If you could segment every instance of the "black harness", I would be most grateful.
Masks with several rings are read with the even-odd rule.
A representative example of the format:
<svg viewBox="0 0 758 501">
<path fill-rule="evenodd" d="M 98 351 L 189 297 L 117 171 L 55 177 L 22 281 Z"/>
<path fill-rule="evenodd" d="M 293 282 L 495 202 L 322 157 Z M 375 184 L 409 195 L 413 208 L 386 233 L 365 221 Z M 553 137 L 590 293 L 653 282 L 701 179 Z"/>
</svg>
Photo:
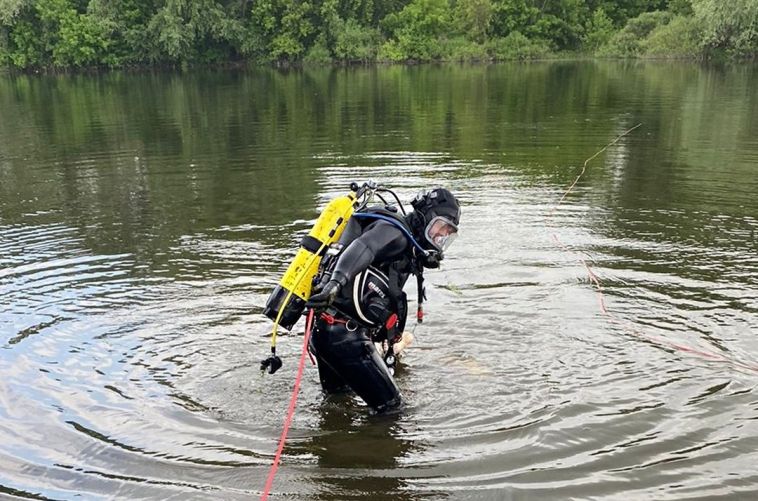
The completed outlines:
<svg viewBox="0 0 758 501">
<path fill-rule="evenodd" d="M 341 314 L 350 317 L 359 316 L 355 320 L 371 329 L 373 341 L 387 341 L 388 348 L 384 361 L 393 370 L 395 359 L 392 345 L 398 341 L 405 326 L 407 315 L 407 301 L 402 288 L 404 284 L 403 275 L 415 275 L 417 280 L 418 296 L 417 322 L 423 322 L 423 308 L 422 304 L 426 297 L 424 285 L 423 268 L 418 249 L 419 245 L 415 240 L 407 222 L 395 212 L 382 207 L 369 207 L 353 214 L 356 219 L 362 219 L 387 222 L 395 226 L 405 235 L 409 242 L 408 249 L 401 257 L 388 264 L 386 274 L 372 266 L 355 277 L 353 281 L 353 290 L 345 292 L 351 295 L 352 304 L 350 308 L 353 312 L 342 311 L 337 304 L 331 306 L 337 310 L 333 314 Z M 321 283 L 331 274 L 340 256 L 347 245 L 336 243 L 327 251 L 318 272 L 314 278 L 314 285 Z M 390 313 L 385 320 L 378 322 L 371 318 L 372 297 L 383 296 L 388 300 Z M 383 326 L 386 332 L 386 336 L 375 337 Z"/>
<path fill-rule="evenodd" d="M 364 210 L 353 215 L 355 217 L 379 220 L 383 220 L 392 223 L 400 229 L 409 241 L 409 251 L 406 255 L 403 260 L 390 266 L 390 285 L 395 284 L 397 289 L 393 295 L 396 299 L 402 291 L 402 289 L 399 284 L 399 276 L 401 268 L 403 272 L 412 274 L 416 276 L 418 296 L 417 301 L 418 306 L 417 319 L 419 323 L 423 323 L 423 302 L 426 298 L 423 273 L 424 267 L 419 255 L 419 250 L 423 250 L 419 243 L 413 238 L 412 229 L 404 218 L 400 217 L 396 212 L 380 207 L 372 207 Z"/>
</svg>

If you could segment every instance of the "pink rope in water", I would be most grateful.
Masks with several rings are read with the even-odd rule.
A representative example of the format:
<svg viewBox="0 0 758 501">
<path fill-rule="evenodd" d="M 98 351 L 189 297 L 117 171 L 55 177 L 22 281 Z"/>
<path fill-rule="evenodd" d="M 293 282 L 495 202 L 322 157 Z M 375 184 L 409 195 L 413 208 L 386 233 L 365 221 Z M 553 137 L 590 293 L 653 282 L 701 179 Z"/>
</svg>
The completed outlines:
<svg viewBox="0 0 758 501">
<path fill-rule="evenodd" d="M 710 360 L 724 362 L 749 371 L 758 372 L 758 366 L 732 359 L 719 353 L 698 349 L 666 340 L 662 338 L 639 332 L 631 329 L 627 326 L 622 324 L 620 320 L 607 309 L 601 281 L 584 258 L 578 258 L 587 271 L 590 280 L 596 290 L 600 309 L 610 320 L 630 335 L 647 340 L 657 345 L 667 347 L 679 351 L 697 355 Z M 642 125 L 641 122 L 621 134 L 585 161 L 581 171 L 553 208 L 546 215 L 551 216 L 560 204 L 566 199 L 586 171 L 588 163 L 621 139 Z M 572 250 L 561 242 L 557 235 L 553 233 L 552 237 L 556 244 L 568 252 Z"/>
<path fill-rule="evenodd" d="M 275 476 L 277 471 L 290 426 L 292 422 L 297 401 L 301 381 L 305 365 L 306 355 L 308 352 L 308 344 L 312 328 L 314 312 L 310 309 L 306 322 L 303 345 L 303 349 L 300 358 L 297 373 L 293 389 L 278 446 L 273 463 L 270 469 L 263 492 L 261 497 L 261 501 L 266 501 L 271 490 Z"/>
</svg>

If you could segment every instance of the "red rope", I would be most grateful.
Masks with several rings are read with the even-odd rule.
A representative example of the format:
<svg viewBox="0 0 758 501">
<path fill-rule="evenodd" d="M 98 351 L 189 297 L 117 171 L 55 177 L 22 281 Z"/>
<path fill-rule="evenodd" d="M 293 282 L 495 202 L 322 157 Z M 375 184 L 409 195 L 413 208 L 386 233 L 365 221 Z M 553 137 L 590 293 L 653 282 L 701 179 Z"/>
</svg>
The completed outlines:
<svg viewBox="0 0 758 501">
<path fill-rule="evenodd" d="M 306 355 L 308 352 L 308 343 L 311 334 L 314 312 L 310 309 L 306 322 L 303 345 L 303 349 L 300 358 L 298 368 L 293 390 L 284 422 L 284 426 L 279 440 L 279 444 L 275 456 L 274 461 L 270 469 L 263 492 L 261 497 L 261 501 L 267 500 L 269 494 L 279 465 L 283 449 L 294 414 L 301 381 L 305 365 Z"/>
<path fill-rule="evenodd" d="M 695 348 L 681 344 L 676 343 L 632 329 L 621 323 L 620 319 L 606 308 L 603 289 L 599 278 L 585 259 L 579 257 L 587 272 L 588 276 L 596 291 L 600 309 L 607 317 L 630 335 L 647 340 L 655 344 L 679 351 L 697 355 L 706 359 L 727 363 L 749 371 L 758 372 L 758 366 L 730 358 L 718 353 Z M 609 147 L 642 125 L 641 122 L 620 135 L 585 161 L 581 171 L 553 208 L 547 213 L 546 218 L 551 216 L 572 191 L 587 169 L 588 163 Z M 552 234 L 553 240 L 567 252 L 572 252 L 556 235 Z"/>
</svg>

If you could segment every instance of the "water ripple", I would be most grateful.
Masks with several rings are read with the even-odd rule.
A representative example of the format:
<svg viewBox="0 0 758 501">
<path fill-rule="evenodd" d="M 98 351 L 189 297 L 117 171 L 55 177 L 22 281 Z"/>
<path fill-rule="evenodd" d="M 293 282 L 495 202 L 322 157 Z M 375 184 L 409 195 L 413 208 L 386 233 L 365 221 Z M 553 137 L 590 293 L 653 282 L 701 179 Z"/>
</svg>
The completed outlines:
<svg viewBox="0 0 758 501">
<path fill-rule="evenodd" d="M 407 405 L 397 414 L 375 417 L 355 396 L 323 396 L 316 369 L 309 364 L 274 488 L 276 496 L 292 499 L 389 499 L 407 501 L 447 499 L 679 499 L 721 497 L 752 499 L 758 495 L 758 400 L 756 393 L 758 285 L 756 244 L 755 165 L 758 148 L 749 101 L 751 74 L 667 64 L 661 68 L 590 62 L 474 67 L 352 69 L 114 75 L 3 80 L 0 130 L 0 496 L 41 499 L 248 499 L 259 496 L 274 456 L 301 349 L 303 323 L 281 336 L 276 349 L 285 364 L 274 377 L 259 374 L 259 360 L 269 353 L 270 322 L 260 314 L 269 294 L 323 205 L 353 182 L 373 178 L 391 185 L 405 202 L 432 184 L 449 186 L 464 205 L 461 234 L 440 269 L 428 272 L 426 318 L 395 376 Z M 638 120 L 644 126 L 597 158 L 564 203 L 556 205 L 591 153 Z M 606 316 L 586 263 L 602 287 Z M 415 303 L 414 282 L 406 291 Z"/>
</svg>

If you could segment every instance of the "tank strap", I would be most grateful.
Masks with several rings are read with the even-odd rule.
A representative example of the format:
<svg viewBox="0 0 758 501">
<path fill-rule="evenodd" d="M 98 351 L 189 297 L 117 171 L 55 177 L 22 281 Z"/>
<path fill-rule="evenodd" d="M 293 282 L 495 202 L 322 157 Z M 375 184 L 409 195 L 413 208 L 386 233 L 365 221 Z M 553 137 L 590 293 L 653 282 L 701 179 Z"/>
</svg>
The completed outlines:
<svg viewBox="0 0 758 501">
<path fill-rule="evenodd" d="M 397 227 L 401 231 L 411 244 L 414 247 L 423 255 L 427 255 L 429 251 L 423 248 L 416 240 L 411 233 L 409 228 L 407 225 L 400 221 L 398 217 L 393 215 L 391 216 L 383 213 L 371 212 L 356 212 L 351 216 L 360 219 L 369 219 L 382 220 L 390 223 Z"/>
</svg>

